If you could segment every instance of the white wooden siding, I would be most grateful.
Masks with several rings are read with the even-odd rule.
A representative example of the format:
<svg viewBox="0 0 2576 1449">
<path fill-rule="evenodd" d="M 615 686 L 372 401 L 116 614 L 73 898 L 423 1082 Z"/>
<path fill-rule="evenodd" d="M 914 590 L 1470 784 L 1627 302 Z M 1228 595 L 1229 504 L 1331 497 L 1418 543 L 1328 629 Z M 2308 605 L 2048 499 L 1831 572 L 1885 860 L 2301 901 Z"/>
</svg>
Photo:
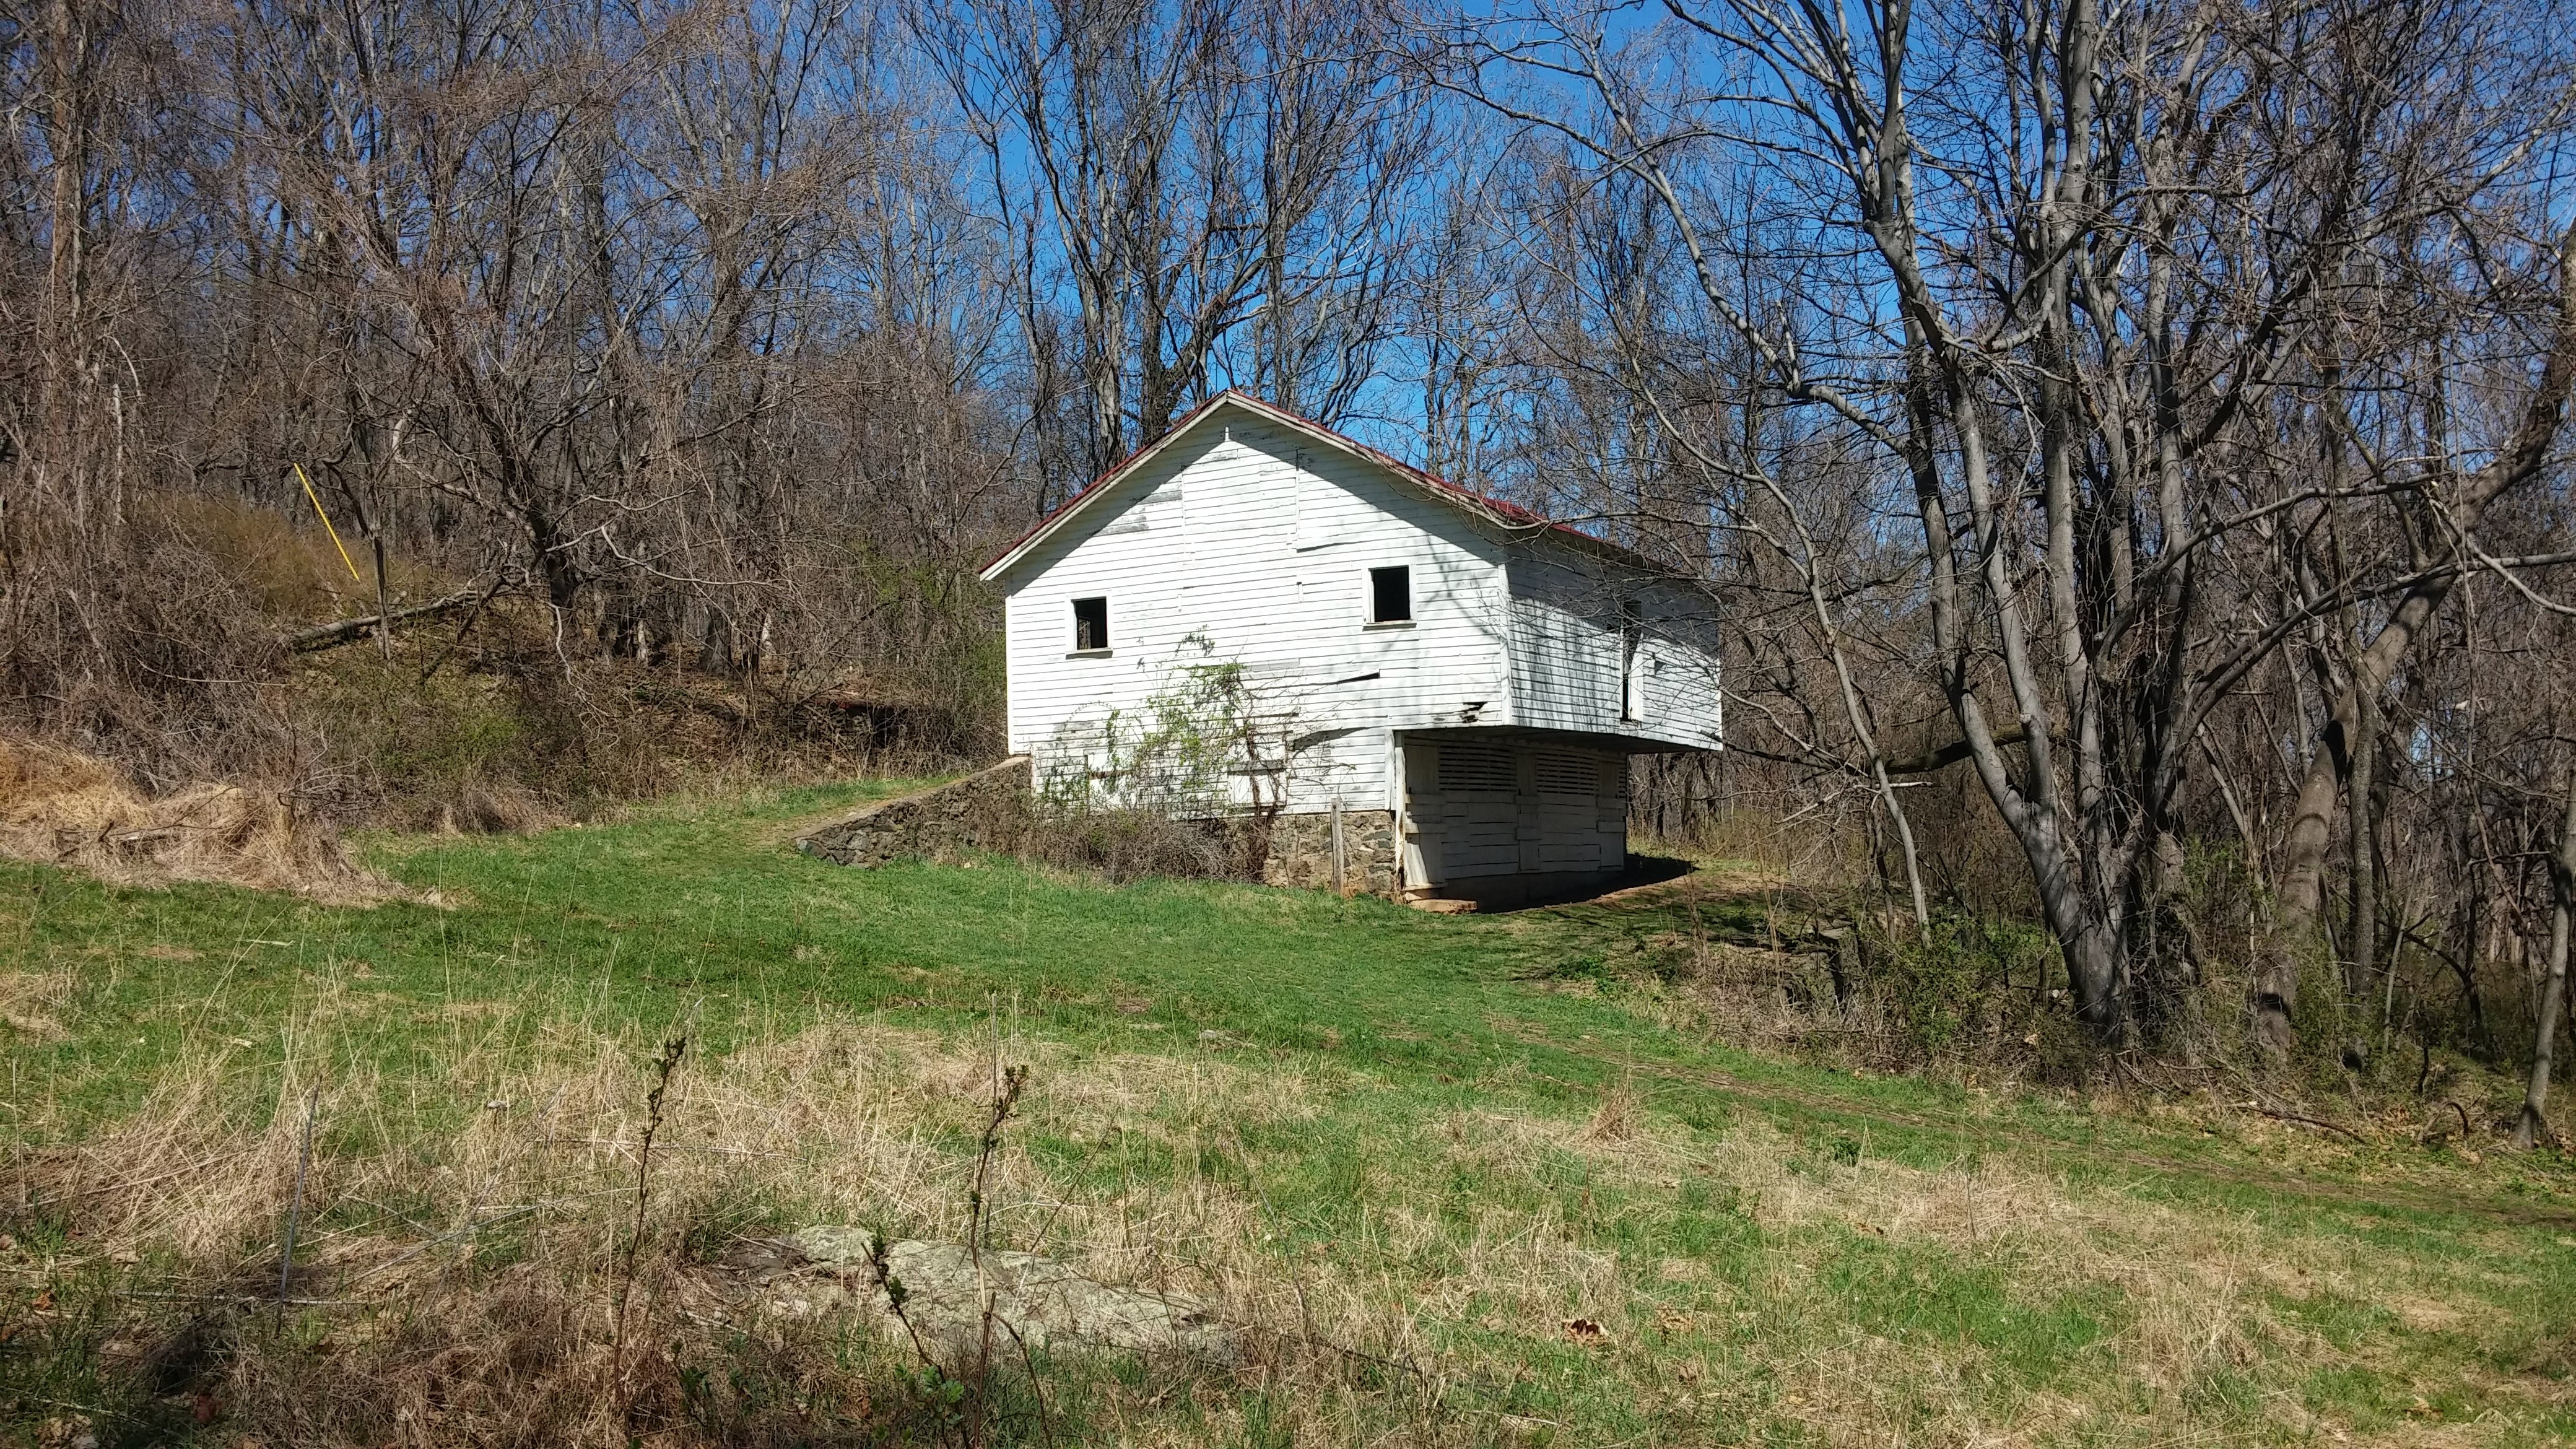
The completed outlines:
<svg viewBox="0 0 2576 1449">
<path fill-rule="evenodd" d="M 1719 743 L 1721 716 L 1713 606 L 1704 596 L 1584 553 L 1576 546 L 1543 538 L 1516 547 L 1509 559 L 1509 633 L 1515 707 L 1513 723 L 1536 728 L 1620 735 L 1698 748 L 1713 748 Z M 1643 719 L 1626 716 L 1627 653 L 1620 612 L 1624 603 L 1641 637 L 1637 666 L 1645 672 L 1647 707 Z"/>
<path fill-rule="evenodd" d="M 1011 748 L 1047 756 L 1058 741 L 1092 734 L 1115 711 L 1138 711 L 1190 663 L 1240 663 L 1260 708 L 1292 716 L 1291 810 L 1393 807 L 1390 730 L 1459 723 L 1472 705 L 1490 722 L 1508 715 L 1500 550 L 1454 510 L 1400 488 L 1366 463 L 1294 441 L 1277 428 L 1236 422 L 1166 452 L 1092 506 L 1098 516 L 1014 569 L 1005 607 Z M 1411 568 L 1412 626 L 1368 627 L 1367 569 L 1397 564 Z M 1107 657 L 1072 657 L 1072 599 L 1106 596 L 1111 646 Z"/>
<path fill-rule="evenodd" d="M 1716 655 L 1649 634 L 1645 642 L 1648 709 L 1647 732 L 1655 738 L 1677 740 L 1702 748 L 1716 748 L 1720 744 L 1723 704 Z"/>
<path fill-rule="evenodd" d="M 1259 711 L 1279 719 L 1292 739 L 1288 809 L 1399 808 L 1405 801 L 1400 732 L 1508 725 L 1604 736 L 1605 760 L 1644 741 L 1705 748 L 1717 743 L 1716 644 L 1706 599 L 1555 535 L 1499 530 L 1373 463 L 1241 406 L 1221 403 L 1004 570 L 1010 745 L 1040 756 L 1041 771 L 1097 737 L 1113 717 L 1135 718 L 1190 665 L 1240 664 Z M 1411 569 L 1411 625 L 1369 626 L 1368 570 L 1401 563 Z M 1623 718 L 1622 600 L 1641 622 L 1646 718 Z M 1074 652 L 1072 599 L 1106 597 L 1110 645 L 1105 654 Z M 1519 850 L 1520 870 L 1589 868 L 1538 862 L 1613 849 L 1595 819 L 1593 843 Z M 1512 852 L 1492 842 L 1459 845 L 1461 869 L 1481 868 Z M 1516 780 L 1509 833 L 1529 826 Z"/>
</svg>

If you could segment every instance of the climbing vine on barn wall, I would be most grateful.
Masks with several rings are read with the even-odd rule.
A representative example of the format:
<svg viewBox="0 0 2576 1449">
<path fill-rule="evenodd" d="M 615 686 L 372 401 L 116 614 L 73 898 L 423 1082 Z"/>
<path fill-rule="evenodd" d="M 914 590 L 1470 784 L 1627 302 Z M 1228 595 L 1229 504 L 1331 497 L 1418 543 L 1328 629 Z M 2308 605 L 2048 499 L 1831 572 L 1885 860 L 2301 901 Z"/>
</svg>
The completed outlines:
<svg viewBox="0 0 2576 1449">
<path fill-rule="evenodd" d="M 1041 763 L 1039 788 L 1047 803 L 1058 809 L 1120 808 L 1149 810 L 1179 818 L 1274 818 L 1283 806 L 1297 709 L 1261 686 L 1239 660 L 1215 659 L 1215 647 L 1202 631 L 1183 638 L 1157 689 L 1138 709 L 1113 709 L 1102 719 L 1060 726 Z"/>
</svg>

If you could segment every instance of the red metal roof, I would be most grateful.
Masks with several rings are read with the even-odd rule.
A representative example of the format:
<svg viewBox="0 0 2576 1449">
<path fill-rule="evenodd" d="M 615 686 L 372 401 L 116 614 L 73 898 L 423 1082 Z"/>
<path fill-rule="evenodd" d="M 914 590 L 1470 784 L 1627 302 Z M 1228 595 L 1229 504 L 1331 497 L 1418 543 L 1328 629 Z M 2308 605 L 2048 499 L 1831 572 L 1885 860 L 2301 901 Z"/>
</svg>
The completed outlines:
<svg viewBox="0 0 2576 1449">
<path fill-rule="evenodd" d="M 980 572 L 986 576 L 1005 561 L 1106 490 L 1155 452 L 1187 431 L 1218 405 L 1229 402 L 1307 433 L 1423 486 L 1432 496 L 1471 514 L 1482 514 L 1511 526 L 1559 532 L 1590 548 L 1641 569 L 1668 575 L 1674 570 L 1633 551 L 1507 501 L 1477 494 L 1327 427 L 1232 387 L 1207 399 L 1157 437 L 1119 460 L 987 561 Z"/>
</svg>

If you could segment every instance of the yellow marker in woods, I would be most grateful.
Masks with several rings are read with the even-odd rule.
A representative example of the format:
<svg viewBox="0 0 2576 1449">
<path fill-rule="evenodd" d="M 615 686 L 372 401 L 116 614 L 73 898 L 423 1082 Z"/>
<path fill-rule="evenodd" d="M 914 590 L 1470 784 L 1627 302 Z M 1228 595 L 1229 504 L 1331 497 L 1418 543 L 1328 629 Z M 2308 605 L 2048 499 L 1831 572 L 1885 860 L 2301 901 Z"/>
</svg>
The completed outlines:
<svg viewBox="0 0 2576 1449">
<path fill-rule="evenodd" d="M 318 497 L 316 490 L 299 464 L 291 464 L 308 497 L 320 518 L 354 581 L 363 582 Z"/>
</svg>

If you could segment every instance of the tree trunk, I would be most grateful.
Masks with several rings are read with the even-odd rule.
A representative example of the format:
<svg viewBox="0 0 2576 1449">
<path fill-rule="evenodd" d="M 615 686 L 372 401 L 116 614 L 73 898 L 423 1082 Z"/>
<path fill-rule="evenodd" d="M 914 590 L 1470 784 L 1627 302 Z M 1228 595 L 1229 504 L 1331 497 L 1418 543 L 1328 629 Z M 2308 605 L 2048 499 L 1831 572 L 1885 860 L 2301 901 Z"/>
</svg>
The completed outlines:
<svg viewBox="0 0 2576 1449">
<path fill-rule="evenodd" d="M 2077 1017 L 2097 1041 L 2110 1046 L 2127 1046 L 2135 1033 L 2121 979 L 2122 963 L 2111 931 L 2089 912 L 2051 908 L 2048 912 L 2055 935 L 2059 938 L 2077 1008 Z"/>
<path fill-rule="evenodd" d="M 2422 580 L 2400 597 L 2376 636 L 2355 658 L 2354 677 L 2335 706 L 2323 740 L 2308 761 L 2280 862 L 2279 922 L 2289 949 L 2272 951 L 2257 969 L 2252 1002 L 2257 1041 L 2275 1055 L 2286 1052 L 2294 1037 L 2289 1018 L 2297 995 L 2297 951 L 2314 939 L 2323 904 L 2323 865 L 2328 856 L 2335 805 L 2349 773 L 2351 745 L 2361 727 L 2361 694 L 2376 696 L 2412 654 L 2416 639 L 2428 627 L 2459 575 L 2444 572 Z M 2570 392 L 2576 389 L 2576 227 L 2570 227 L 2558 241 L 2558 307 L 2551 345 L 2512 436 L 2480 470 L 2459 480 L 2446 502 L 2447 532 L 2472 540 L 2485 507 L 2507 491 L 2540 474 L 2563 421 Z"/>
<path fill-rule="evenodd" d="M 2576 764 L 2568 769 L 2566 809 L 2558 851 L 2551 869 L 2553 908 L 2547 972 L 2536 1027 L 2531 1071 L 2524 1101 L 2512 1138 L 2516 1148 L 2528 1148 L 2548 1133 L 2544 1114 L 2552 1069 L 2556 1024 L 2563 1010 L 2570 951 L 2571 917 L 2576 917 Z"/>
<path fill-rule="evenodd" d="M 2360 695 L 2359 726 L 2352 744 L 2353 767 L 2349 786 L 2350 912 L 2345 990 L 2347 1001 L 2363 999 L 2374 973 L 2377 925 L 2373 808 L 2373 794 L 2378 725 L 2375 695 Z"/>
</svg>

